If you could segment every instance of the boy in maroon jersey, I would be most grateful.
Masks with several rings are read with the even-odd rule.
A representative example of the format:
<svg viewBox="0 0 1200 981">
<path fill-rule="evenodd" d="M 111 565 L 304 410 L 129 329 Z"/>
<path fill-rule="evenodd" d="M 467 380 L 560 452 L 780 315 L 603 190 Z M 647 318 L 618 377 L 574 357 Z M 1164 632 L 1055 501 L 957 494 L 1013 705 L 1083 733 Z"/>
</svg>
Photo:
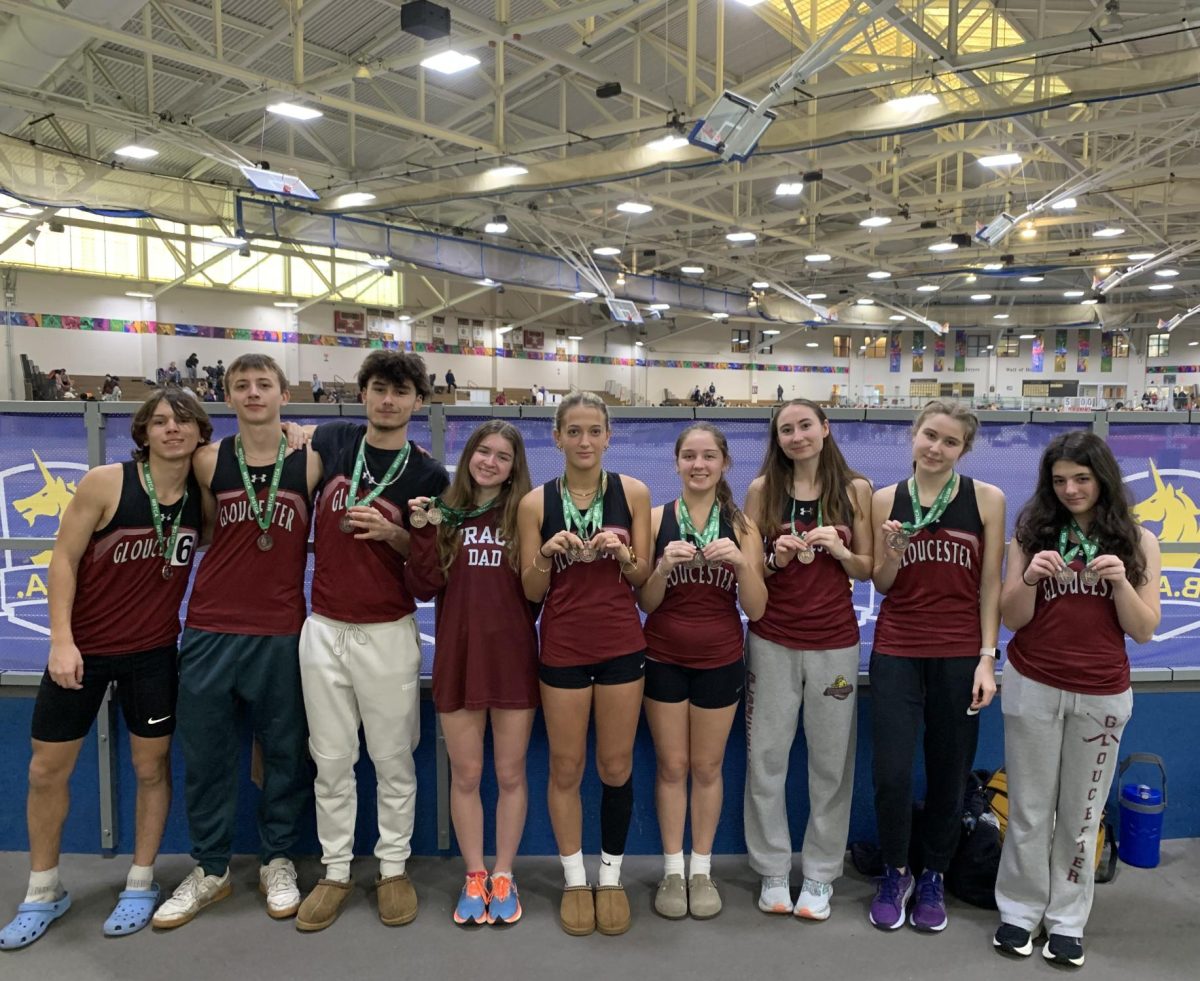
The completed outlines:
<svg viewBox="0 0 1200 981">
<path fill-rule="evenodd" d="M 410 498 L 439 495 L 450 482 L 444 467 L 408 439 L 408 422 L 431 393 L 426 366 L 418 355 L 376 350 L 364 360 L 357 378 L 368 425 L 338 419 L 312 429 L 311 455 L 320 473 L 320 496 L 316 509 L 316 558 L 312 589 L 312 615 L 305 621 L 299 648 L 303 693 L 310 730 L 309 748 L 316 765 L 317 826 L 326 873 L 298 911 L 297 929 L 317 931 L 332 925 L 349 894 L 357 800 L 354 766 L 358 758 L 360 721 L 376 771 L 379 875 L 377 889 L 379 917 L 386 926 L 410 923 L 417 913 L 417 897 L 406 871 L 415 814 L 416 775 L 413 754 L 419 738 L 421 649 L 413 599 L 404 582 L 404 568 L 410 545 L 405 516 Z"/>
<path fill-rule="evenodd" d="M 212 427 L 200 403 L 186 389 L 170 388 L 153 391 L 132 418 L 131 431 L 136 448 L 133 461 L 104 465 L 87 472 L 63 515 L 49 568 L 50 654 L 34 708 L 27 808 L 31 872 L 27 893 L 15 919 L 0 932 L 0 949 L 16 949 L 34 942 L 71 904 L 60 880 L 58 866 L 62 832 L 69 806 L 68 783 L 84 740 L 98 712 L 108 686 L 114 680 L 130 736 L 130 755 L 138 781 L 133 863 L 117 905 L 104 926 L 106 936 L 123 936 L 147 925 L 159 895 L 152 873 L 170 803 L 170 736 L 175 727 L 175 660 L 179 612 L 201 526 L 201 496 L 191 473 L 191 454 L 211 437 Z"/>
<path fill-rule="evenodd" d="M 230 895 L 229 865 L 236 819 L 238 738 L 236 722 L 240 703 L 251 709 L 256 738 L 263 748 L 262 799 L 257 813 L 261 846 L 260 890 L 266 895 L 269 916 L 279 919 L 294 915 L 300 904 L 294 865 L 288 855 L 298 836 L 298 822 L 308 806 L 311 784 L 298 659 L 299 634 L 306 611 L 303 583 L 306 564 L 310 501 L 317 474 L 312 455 L 305 449 L 289 450 L 281 433 L 280 409 L 288 400 L 288 382 L 276 361 L 264 355 L 243 355 L 230 364 L 225 380 L 226 401 L 237 413 L 238 433 L 200 451 L 193 462 L 214 534 L 193 586 L 179 660 L 179 740 L 185 762 L 185 798 L 196 866 L 154 916 L 155 927 L 172 929 L 190 921 L 202 908 Z"/>
</svg>

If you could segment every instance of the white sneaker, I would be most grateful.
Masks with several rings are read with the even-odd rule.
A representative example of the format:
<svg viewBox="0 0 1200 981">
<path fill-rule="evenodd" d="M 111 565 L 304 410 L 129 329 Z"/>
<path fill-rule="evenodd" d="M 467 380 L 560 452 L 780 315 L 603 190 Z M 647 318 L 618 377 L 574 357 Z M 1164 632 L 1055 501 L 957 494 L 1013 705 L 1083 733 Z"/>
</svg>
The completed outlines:
<svg viewBox="0 0 1200 981">
<path fill-rule="evenodd" d="M 831 913 L 830 904 L 833 892 L 832 884 L 824 883 L 806 877 L 803 881 L 802 888 L 794 907 L 794 915 L 801 918 L 822 921 L 828 919 Z"/>
<path fill-rule="evenodd" d="M 222 876 L 206 875 L 199 865 L 181 882 L 172 895 L 155 912 L 152 923 L 155 928 L 170 929 L 188 923 L 204 908 L 231 895 L 231 884 L 228 868 Z"/>
<path fill-rule="evenodd" d="M 267 909 L 269 916 L 275 919 L 284 919 L 295 915 L 301 904 L 301 898 L 297 883 L 297 873 L 292 861 L 284 857 L 277 857 L 259 869 L 260 892 L 267 897 Z"/>
<path fill-rule="evenodd" d="M 792 913 L 793 909 L 790 893 L 789 876 L 762 876 L 760 895 L 758 902 L 758 908 L 765 913 L 788 914 Z"/>
</svg>

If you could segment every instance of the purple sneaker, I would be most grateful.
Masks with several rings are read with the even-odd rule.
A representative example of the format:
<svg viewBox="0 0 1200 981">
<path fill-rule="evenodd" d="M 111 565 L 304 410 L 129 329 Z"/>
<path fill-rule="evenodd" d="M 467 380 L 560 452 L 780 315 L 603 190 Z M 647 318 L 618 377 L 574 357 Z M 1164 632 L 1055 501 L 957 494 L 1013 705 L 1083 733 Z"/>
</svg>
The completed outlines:
<svg viewBox="0 0 1200 981">
<path fill-rule="evenodd" d="M 944 883 L 942 874 L 927 869 L 921 875 L 916 886 L 916 900 L 909 919 L 910 925 L 919 931 L 928 932 L 941 932 L 946 926 L 948 921 L 944 897 Z"/>
<path fill-rule="evenodd" d="M 890 866 L 886 866 L 884 873 L 878 880 L 876 896 L 870 908 L 869 917 L 871 923 L 880 929 L 895 930 L 903 925 L 906 905 L 914 891 L 914 881 L 911 873 L 902 873 Z"/>
</svg>

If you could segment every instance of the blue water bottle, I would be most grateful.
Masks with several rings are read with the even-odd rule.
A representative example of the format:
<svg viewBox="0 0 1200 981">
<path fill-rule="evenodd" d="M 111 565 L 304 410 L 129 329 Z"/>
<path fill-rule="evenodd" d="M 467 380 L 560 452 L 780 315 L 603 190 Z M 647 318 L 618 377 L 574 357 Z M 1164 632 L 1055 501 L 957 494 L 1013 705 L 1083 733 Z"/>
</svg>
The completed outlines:
<svg viewBox="0 0 1200 981">
<path fill-rule="evenodd" d="M 1157 766 L 1161 776 L 1161 789 L 1144 784 L 1128 783 L 1120 787 L 1120 831 L 1118 841 L 1118 853 L 1121 860 L 1129 865 L 1145 868 L 1157 867 L 1160 860 L 1160 845 L 1164 811 L 1167 804 L 1167 783 L 1164 764 L 1161 758 L 1154 754 L 1134 753 L 1120 763 L 1118 778 L 1135 762 Z"/>
</svg>

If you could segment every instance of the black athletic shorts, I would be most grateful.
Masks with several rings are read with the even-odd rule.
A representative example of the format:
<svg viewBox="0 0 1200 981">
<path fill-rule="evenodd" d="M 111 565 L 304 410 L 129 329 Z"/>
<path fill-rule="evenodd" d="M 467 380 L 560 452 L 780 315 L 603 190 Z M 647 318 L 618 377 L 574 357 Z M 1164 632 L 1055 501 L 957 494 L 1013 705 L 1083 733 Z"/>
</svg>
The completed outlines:
<svg viewBox="0 0 1200 981">
<path fill-rule="evenodd" d="M 116 694 L 129 732 L 140 737 L 153 738 L 171 735 L 175 729 L 175 711 L 178 688 L 177 650 L 173 645 L 136 653 L 113 655 L 84 655 L 83 687 L 79 689 L 63 688 L 53 681 L 47 668 L 41 681 L 32 717 L 32 738 L 43 742 L 69 742 L 86 736 L 97 716 L 109 683 L 116 682 Z"/>
<path fill-rule="evenodd" d="M 645 697 L 659 702 L 670 703 L 689 701 L 698 708 L 719 709 L 734 705 L 740 700 L 745 681 L 745 662 L 741 659 L 724 666 L 713 668 L 691 668 L 649 659 L 645 668 Z"/>
<path fill-rule="evenodd" d="M 617 685 L 637 681 L 643 677 L 646 659 L 644 650 L 608 660 L 570 667 L 553 667 L 542 664 L 539 668 L 539 680 L 552 688 L 581 689 L 597 685 Z"/>
</svg>

